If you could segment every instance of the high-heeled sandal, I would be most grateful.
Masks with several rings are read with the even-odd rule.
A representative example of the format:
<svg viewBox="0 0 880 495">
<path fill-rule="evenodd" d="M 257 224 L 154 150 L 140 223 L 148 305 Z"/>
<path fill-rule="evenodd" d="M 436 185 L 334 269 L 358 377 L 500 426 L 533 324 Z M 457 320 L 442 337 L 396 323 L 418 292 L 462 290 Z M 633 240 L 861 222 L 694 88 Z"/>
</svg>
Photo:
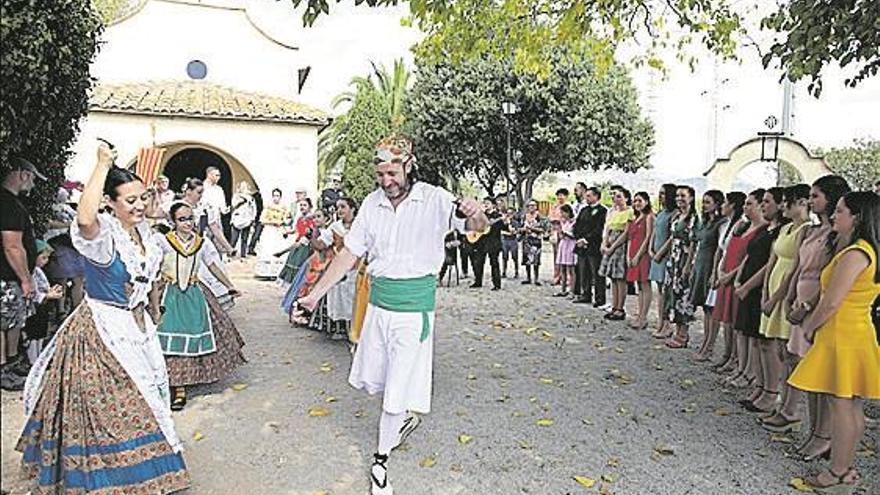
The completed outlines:
<svg viewBox="0 0 880 495">
<path fill-rule="evenodd" d="M 740 402 L 746 410 L 750 412 L 761 413 L 768 413 L 773 410 L 773 406 L 769 409 L 762 409 L 755 405 L 753 401 L 744 400 Z M 779 395 L 778 391 L 775 392 L 762 388 L 762 394 Z M 754 400 L 760 399 L 760 394 L 759 397 Z"/>
<path fill-rule="evenodd" d="M 800 454 L 792 457 L 802 462 L 809 463 L 819 459 L 830 460 L 831 450 L 831 441 L 830 437 L 823 437 L 819 435 L 814 434 L 813 437 L 828 442 L 828 446 L 821 451 L 814 454 L 808 454 L 798 453 Z"/>
<path fill-rule="evenodd" d="M 667 348 L 674 349 L 684 349 L 688 347 L 689 339 L 689 335 L 685 333 L 684 337 L 677 333 L 670 338 L 666 340 L 665 344 Z"/>
<path fill-rule="evenodd" d="M 856 487 L 860 478 L 857 473 L 851 468 L 846 470 L 843 474 L 839 475 L 834 472 L 832 467 L 826 471 L 834 478 L 834 482 L 830 484 L 823 484 L 818 480 L 821 473 L 805 478 L 806 483 L 812 487 L 816 493 L 827 495 L 850 495 Z M 847 481 L 846 477 L 852 473 L 856 474 L 852 481 Z"/>
<path fill-rule="evenodd" d="M 179 387 L 173 387 L 173 396 L 170 407 L 172 411 L 178 411 L 183 410 L 185 406 L 187 401 L 186 391 L 185 387 L 181 386 Z"/>
</svg>

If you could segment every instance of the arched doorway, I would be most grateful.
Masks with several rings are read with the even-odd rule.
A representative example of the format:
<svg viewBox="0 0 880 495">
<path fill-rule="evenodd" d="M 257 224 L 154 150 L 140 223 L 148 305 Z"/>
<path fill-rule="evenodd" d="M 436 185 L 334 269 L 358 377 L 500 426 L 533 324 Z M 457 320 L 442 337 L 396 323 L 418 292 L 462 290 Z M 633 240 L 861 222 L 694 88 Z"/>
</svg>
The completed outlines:
<svg viewBox="0 0 880 495">
<path fill-rule="evenodd" d="M 163 174 L 169 178 L 170 186 L 174 191 L 180 191 L 186 179 L 191 178 L 204 179 L 207 167 L 217 167 L 221 173 L 221 179 L 219 184 L 222 188 L 228 204 L 231 200 L 232 192 L 232 176 L 229 164 L 218 154 L 208 149 L 195 147 L 181 150 L 169 157 L 163 169 Z"/>
<path fill-rule="evenodd" d="M 797 171 L 805 182 L 811 182 L 821 176 L 833 173 L 822 157 L 813 156 L 805 146 L 799 142 L 786 136 L 775 136 L 768 138 L 757 137 L 746 141 L 733 148 L 727 157 L 716 160 L 710 169 L 703 174 L 707 179 L 707 188 L 728 191 L 732 188 L 737 175 L 745 168 L 756 162 L 778 162 Z"/>
</svg>

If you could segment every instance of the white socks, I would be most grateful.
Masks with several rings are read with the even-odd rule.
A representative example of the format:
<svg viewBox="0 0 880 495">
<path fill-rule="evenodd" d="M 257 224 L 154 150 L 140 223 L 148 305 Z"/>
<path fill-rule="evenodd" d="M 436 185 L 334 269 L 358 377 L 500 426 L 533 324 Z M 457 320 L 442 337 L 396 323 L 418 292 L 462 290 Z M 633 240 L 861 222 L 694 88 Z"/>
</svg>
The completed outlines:
<svg viewBox="0 0 880 495">
<path fill-rule="evenodd" d="M 400 432 L 406 418 L 406 413 L 391 414 L 383 410 L 381 414 L 379 428 L 379 439 L 377 452 L 381 455 L 387 455 L 397 446 L 400 436 Z"/>
</svg>

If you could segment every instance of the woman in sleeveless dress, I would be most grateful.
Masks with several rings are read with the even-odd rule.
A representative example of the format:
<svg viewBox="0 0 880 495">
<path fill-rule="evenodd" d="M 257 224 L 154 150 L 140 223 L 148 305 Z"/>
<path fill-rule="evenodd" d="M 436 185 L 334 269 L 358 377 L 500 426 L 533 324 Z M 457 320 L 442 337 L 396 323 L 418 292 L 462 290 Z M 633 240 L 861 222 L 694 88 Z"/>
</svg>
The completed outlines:
<svg viewBox="0 0 880 495">
<path fill-rule="evenodd" d="M 651 260 L 650 278 L 657 288 L 657 312 L 658 320 L 657 327 L 651 335 L 657 338 L 665 338 L 669 336 L 668 327 L 668 320 L 666 316 L 665 298 L 663 290 L 665 279 L 666 262 L 665 253 L 661 254 L 659 252 L 669 238 L 670 231 L 669 229 L 670 219 L 676 208 L 675 198 L 676 186 L 672 184 L 665 184 L 661 187 L 658 197 L 658 202 L 660 209 L 655 219 L 655 227 L 650 242 L 648 254 Z"/>
<path fill-rule="evenodd" d="M 779 235 L 774 243 L 762 294 L 762 318 L 760 331 L 765 338 L 770 351 L 764 355 L 766 367 L 765 372 L 770 377 L 767 388 L 772 390 L 781 385 L 782 403 L 791 406 L 788 393 L 789 387 L 783 386 L 789 374 L 785 370 L 784 356 L 791 329 L 791 326 L 787 319 L 789 309 L 784 303 L 796 263 L 796 256 L 809 220 L 807 202 L 811 188 L 804 183 L 785 188 L 783 192 L 783 214 L 791 223 L 782 227 Z M 764 428 L 777 433 L 785 433 L 799 428 L 799 421 L 795 421 L 791 412 L 784 418 L 791 418 L 780 423 L 780 409 L 776 409 L 772 415 L 761 420 Z"/>
<path fill-rule="evenodd" d="M 652 296 L 650 281 L 650 271 L 651 261 L 648 254 L 650 241 L 653 233 L 655 219 L 652 211 L 649 194 L 640 190 L 633 199 L 633 208 L 637 216 L 629 225 L 627 232 L 627 281 L 638 285 L 638 314 L 629 323 L 630 328 L 643 329 L 648 326 L 647 316 L 650 308 Z"/>
<path fill-rule="evenodd" d="M 32 481 L 32 493 L 91 493 L 167 494 L 187 488 L 191 484 L 182 455 L 182 444 L 174 429 L 169 402 L 168 379 L 154 320 L 159 308 L 148 308 L 149 295 L 163 256 L 156 236 L 147 225 L 145 213 L 150 196 L 141 180 L 129 171 L 112 166 L 113 152 L 103 144 L 98 150 L 98 162 L 84 190 L 70 234 L 74 246 L 85 258 L 84 300 L 64 322 L 32 368 L 25 385 L 24 404 L 28 419 L 16 448 L 23 453 L 23 471 Z M 100 202 L 105 201 L 112 214 L 99 214 Z"/>
<path fill-rule="evenodd" d="M 847 193 L 838 203 L 833 218 L 839 251 L 820 275 L 821 295 L 816 306 L 802 325 L 805 339 L 813 344 L 788 380 L 790 384 L 803 390 L 826 395 L 831 403 L 832 434 L 829 469 L 806 479 L 819 493 L 852 493 L 860 477 L 853 467 L 857 447 L 865 431 L 864 400 L 880 400 L 880 341 L 871 320 L 871 306 L 880 294 L 880 266 L 877 261 L 880 218 L 880 195 L 867 191 Z"/>
<path fill-rule="evenodd" d="M 703 341 L 699 350 L 694 357 L 698 360 L 707 360 L 711 352 L 710 341 L 714 341 L 713 328 L 711 322 L 711 316 L 715 300 L 709 301 L 709 294 L 711 290 L 711 277 L 714 271 L 714 262 L 720 235 L 720 228 L 725 218 L 722 213 L 722 205 L 724 201 L 724 194 L 717 190 L 709 190 L 703 196 L 702 206 L 703 210 L 701 221 L 695 234 L 696 244 L 693 270 L 692 275 L 691 304 L 702 309 L 704 325 Z"/>
<path fill-rule="evenodd" d="M 788 362 L 790 374 L 811 347 L 805 338 L 802 324 L 818 302 L 820 290 L 820 274 L 830 261 L 833 253 L 829 246 L 833 245 L 834 235 L 830 218 L 840 198 L 851 190 L 847 181 L 840 176 L 828 175 L 814 182 L 810 192 L 809 208 L 818 220 L 805 234 L 797 253 L 795 271 L 792 277 L 785 302 L 787 319 L 791 325 L 791 332 L 787 347 Z M 816 459 L 830 452 L 831 432 L 829 402 L 824 394 L 807 393 L 807 408 L 810 430 L 806 440 L 789 454 L 806 462 Z M 797 406 L 805 392 L 787 384 L 788 394 L 776 417 L 765 420 L 765 428 L 774 431 L 782 430 L 796 423 L 790 418 L 797 418 Z"/>
<path fill-rule="evenodd" d="M 721 360 L 714 365 L 713 369 L 717 371 L 724 367 L 729 362 L 734 363 L 736 358 L 733 354 L 735 347 L 734 334 L 730 324 L 730 319 L 723 321 L 717 315 L 730 314 L 732 302 L 732 287 L 728 284 L 721 286 L 719 282 L 730 240 L 743 221 L 743 207 L 746 197 L 744 193 L 737 191 L 726 193 L 725 199 L 721 206 L 721 213 L 723 217 L 718 227 L 718 246 L 714 255 L 710 280 L 711 289 L 707 298 L 713 298 L 714 302 L 709 320 L 709 325 L 705 330 L 706 335 L 705 345 L 698 353 L 695 359 L 699 361 L 706 361 L 711 359 L 715 341 L 719 331 L 723 328 L 725 345 Z"/>
</svg>

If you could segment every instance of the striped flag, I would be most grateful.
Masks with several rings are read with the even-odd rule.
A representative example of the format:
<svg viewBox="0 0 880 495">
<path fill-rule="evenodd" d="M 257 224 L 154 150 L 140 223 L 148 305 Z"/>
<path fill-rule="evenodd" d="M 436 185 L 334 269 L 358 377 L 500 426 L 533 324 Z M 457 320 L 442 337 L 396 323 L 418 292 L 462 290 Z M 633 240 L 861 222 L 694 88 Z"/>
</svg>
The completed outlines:
<svg viewBox="0 0 880 495">
<path fill-rule="evenodd" d="M 163 148 L 150 147 L 152 148 L 140 148 L 138 152 L 136 168 L 136 174 L 143 180 L 146 185 L 151 185 L 158 176 L 160 166 L 165 149 Z"/>
</svg>

